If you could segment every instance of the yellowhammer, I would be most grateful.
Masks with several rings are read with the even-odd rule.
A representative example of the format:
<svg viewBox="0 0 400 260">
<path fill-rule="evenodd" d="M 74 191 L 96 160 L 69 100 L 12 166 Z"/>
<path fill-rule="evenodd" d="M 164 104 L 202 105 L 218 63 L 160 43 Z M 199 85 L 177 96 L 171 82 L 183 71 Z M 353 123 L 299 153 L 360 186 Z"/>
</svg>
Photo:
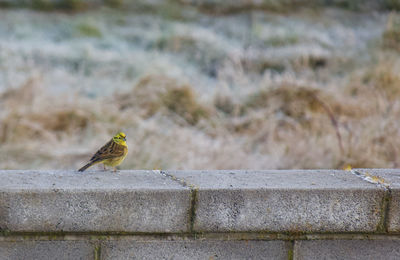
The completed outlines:
<svg viewBox="0 0 400 260">
<path fill-rule="evenodd" d="M 108 142 L 95 153 L 90 160 L 90 162 L 78 170 L 80 171 L 84 171 L 91 166 L 99 163 L 103 163 L 105 169 L 105 165 L 114 167 L 114 172 L 117 171 L 115 167 L 122 163 L 126 156 L 128 152 L 128 148 L 126 142 L 126 135 L 121 132 L 117 134 Z"/>
</svg>

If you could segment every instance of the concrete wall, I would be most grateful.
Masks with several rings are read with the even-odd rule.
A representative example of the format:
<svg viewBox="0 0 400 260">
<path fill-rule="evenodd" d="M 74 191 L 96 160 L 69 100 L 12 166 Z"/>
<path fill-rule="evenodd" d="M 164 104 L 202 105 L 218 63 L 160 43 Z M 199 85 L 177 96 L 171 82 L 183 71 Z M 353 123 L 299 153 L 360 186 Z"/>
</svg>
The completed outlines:
<svg viewBox="0 0 400 260">
<path fill-rule="evenodd" d="M 400 170 L 360 170 L 347 171 L 321 170 L 305 171 L 121 171 L 117 173 L 97 171 L 78 172 L 72 171 L 0 171 L 0 259 L 256 259 L 383 259 L 400 259 Z"/>
</svg>

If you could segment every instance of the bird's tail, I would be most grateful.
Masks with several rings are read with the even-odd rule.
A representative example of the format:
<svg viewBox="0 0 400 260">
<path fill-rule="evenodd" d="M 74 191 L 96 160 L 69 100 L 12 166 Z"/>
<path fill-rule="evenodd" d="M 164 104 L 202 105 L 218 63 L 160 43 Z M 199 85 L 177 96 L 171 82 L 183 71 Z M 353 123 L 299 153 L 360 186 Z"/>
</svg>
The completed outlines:
<svg viewBox="0 0 400 260">
<path fill-rule="evenodd" d="M 90 162 L 84 166 L 78 170 L 78 171 L 82 172 L 86 170 L 88 168 L 95 164 L 94 162 Z"/>
</svg>

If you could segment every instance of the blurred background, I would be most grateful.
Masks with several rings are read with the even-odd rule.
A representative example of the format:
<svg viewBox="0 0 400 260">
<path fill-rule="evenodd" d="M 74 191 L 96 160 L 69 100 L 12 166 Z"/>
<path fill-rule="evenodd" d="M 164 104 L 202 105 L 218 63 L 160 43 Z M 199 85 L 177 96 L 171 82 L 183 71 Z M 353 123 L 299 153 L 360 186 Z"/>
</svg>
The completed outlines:
<svg viewBox="0 0 400 260">
<path fill-rule="evenodd" d="M 342 168 L 348 165 L 355 167 L 399 167 L 400 135 L 400 16 L 400 0 L 353 1 L 347 0 L 271 0 L 267 1 L 249 0 L 222 1 L 216 0 L 155 0 L 149 1 L 107 0 L 0 0 L 0 169 L 76 169 L 88 161 L 92 154 L 120 130 L 128 135 L 129 154 L 120 169 L 239 169 Z"/>
</svg>

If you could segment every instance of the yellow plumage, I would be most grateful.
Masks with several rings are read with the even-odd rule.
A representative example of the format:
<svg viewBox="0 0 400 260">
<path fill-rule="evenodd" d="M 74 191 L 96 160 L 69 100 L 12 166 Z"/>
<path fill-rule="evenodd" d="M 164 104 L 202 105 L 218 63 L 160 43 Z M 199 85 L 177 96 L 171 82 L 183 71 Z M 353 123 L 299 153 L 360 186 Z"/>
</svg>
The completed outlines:
<svg viewBox="0 0 400 260">
<path fill-rule="evenodd" d="M 90 162 L 81 168 L 80 167 L 79 171 L 83 171 L 92 166 L 99 163 L 103 163 L 104 167 L 107 166 L 105 165 L 114 167 L 114 171 L 116 171 L 115 167 L 122 163 L 126 156 L 128 152 L 128 148 L 126 142 L 126 135 L 121 132 L 117 134 L 108 142 L 95 153 L 90 160 Z"/>
</svg>

